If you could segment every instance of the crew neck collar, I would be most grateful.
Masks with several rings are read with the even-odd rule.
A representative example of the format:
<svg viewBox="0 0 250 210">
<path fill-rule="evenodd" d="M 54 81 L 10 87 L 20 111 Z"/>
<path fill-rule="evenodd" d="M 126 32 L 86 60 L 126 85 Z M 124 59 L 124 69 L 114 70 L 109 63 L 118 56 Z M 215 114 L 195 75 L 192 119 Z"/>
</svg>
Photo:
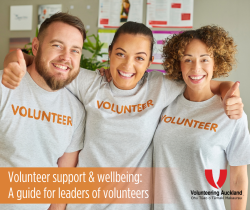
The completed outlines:
<svg viewBox="0 0 250 210">
<path fill-rule="evenodd" d="M 26 79 L 33 90 L 35 90 L 39 92 L 40 94 L 44 94 L 57 95 L 59 94 L 60 90 L 54 91 L 48 91 L 42 88 L 38 85 L 37 84 L 33 79 L 29 73 L 30 72 L 26 72 L 24 79 Z"/>
<path fill-rule="evenodd" d="M 215 95 L 208 99 L 204 101 L 200 102 L 191 101 L 187 99 L 184 97 L 184 93 L 182 94 L 181 94 L 178 102 L 179 102 L 184 105 L 190 107 L 196 108 L 200 108 L 207 107 L 213 105 L 217 103 L 221 103 L 221 98 L 219 96 Z"/>
<path fill-rule="evenodd" d="M 127 90 L 123 90 L 118 88 L 114 85 L 113 80 L 110 82 L 110 86 L 111 90 L 115 97 L 116 96 L 128 96 L 135 95 L 141 87 L 145 78 L 149 75 L 148 74 L 146 71 L 145 73 L 141 79 L 136 85 L 133 89 Z"/>
</svg>

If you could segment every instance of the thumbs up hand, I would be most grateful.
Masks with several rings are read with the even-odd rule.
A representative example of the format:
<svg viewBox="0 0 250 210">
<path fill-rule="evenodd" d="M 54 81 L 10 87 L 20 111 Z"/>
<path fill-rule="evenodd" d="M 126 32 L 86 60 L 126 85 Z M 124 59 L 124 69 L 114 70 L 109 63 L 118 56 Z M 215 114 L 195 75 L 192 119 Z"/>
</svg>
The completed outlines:
<svg viewBox="0 0 250 210">
<path fill-rule="evenodd" d="M 17 48 L 16 53 L 11 54 L 10 60 L 15 60 L 15 62 L 10 62 L 5 65 L 4 64 L 4 68 L 2 78 L 2 84 L 8 88 L 13 89 L 14 89 L 19 86 L 20 83 L 27 70 L 26 63 L 22 52 L 19 48 L 18 50 Z"/>
<path fill-rule="evenodd" d="M 238 92 L 240 82 L 235 82 L 233 86 L 229 89 L 225 96 L 223 100 L 223 104 L 225 112 L 230 119 L 240 119 L 242 116 L 243 112 L 243 108 L 244 104 L 242 103 L 242 99 L 238 96 L 236 95 L 240 95 L 235 93 Z"/>
</svg>

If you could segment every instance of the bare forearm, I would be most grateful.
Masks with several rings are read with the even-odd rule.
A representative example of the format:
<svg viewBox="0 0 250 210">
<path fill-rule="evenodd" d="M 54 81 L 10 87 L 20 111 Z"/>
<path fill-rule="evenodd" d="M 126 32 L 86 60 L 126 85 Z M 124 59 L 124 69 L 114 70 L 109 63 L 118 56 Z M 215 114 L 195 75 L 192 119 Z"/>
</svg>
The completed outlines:
<svg viewBox="0 0 250 210">
<path fill-rule="evenodd" d="M 58 159 L 58 167 L 76 167 L 76 166 L 78 162 L 78 155 L 80 151 L 76 151 L 74 152 L 68 153 L 64 153 L 64 155 Z"/>
<path fill-rule="evenodd" d="M 230 199 L 231 209 L 232 210 L 244 210 L 246 209 L 248 190 L 248 178 L 246 170 L 248 169 L 246 169 L 242 170 L 241 172 L 236 175 L 232 175 L 231 170 L 231 166 L 230 169 L 230 190 L 232 191 L 241 192 L 242 190 L 242 195 L 232 195 L 230 196 L 236 199 Z M 246 166 L 241 166 L 244 167 L 246 168 Z M 241 199 L 238 199 L 239 198 Z"/>
<path fill-rule="evenodd" d="M 230 190 L 238 191 L 242 191 L 242 195 L 238 196 L 240 195 L 234 195 L 230 197 L 239 197 L 242 199 L 231 199 L 230 202 L 231 206 L 231 210 L 245 210 L 246 208 L 247 200 L 248 190 L 247 185 L 249 185 L 245 183 L 243 184 L 237 183 L 239 184 L 236 184 L 231 187 L 230 186 Z"/>
<path fill-rule="evenodd" d="M 8 66 L 9 63 L 14 62 L 18 62 L 18 60 L 17 56 L 16 51 L 11 51 L 13 52 L 8 53 L 5 58 L 4 61 L 4 68 Z M 25 53 L 23 53 L 24 59 L 26 63 L 27 66 L 31 65 L 33 61 L 34 57 Z"/>
<path fill-rule="evenodd" d="M 67 204 L 51 204 L 51 205 L 48 210 L 65 210 Z"/>
<path fill-rule="evenodd" d="M 219 81 L 211 80 L 210 84 L 211 90 L 213 93 L 222 97 L 223 100 L 224 98 L 224 97 L 229 89 L 234 85 L 234 82 L 230 81 Z M 234 93 L 235 95 L 240 97 L 240 93 L 238 88 Z"/>
<path fill-rule="evenodd" d="M 64 153 L 64 155 L 59 158 L 58 161 L 58 167 L 76 167 L 78 161 L 78 157 L 79 151 L 75 151 L 75 152 L 68 153 Z M 51 204 L 50 208 L 47 210 L 65 210 L 67 204 Z"/>
<path fill-rule="evenodd" d="M 226 82 L 221 82 L 220 86 L 219 90 L 220 88 L 220 93 L 223 100 L 227 92 L 234 84 L 234 82 L 228 81 L 224 81 Z M 239 88 L 235 90 L 234 95 L 235 96 L 236 96 L 240 97 L 240 93 Z"/>
</svg>

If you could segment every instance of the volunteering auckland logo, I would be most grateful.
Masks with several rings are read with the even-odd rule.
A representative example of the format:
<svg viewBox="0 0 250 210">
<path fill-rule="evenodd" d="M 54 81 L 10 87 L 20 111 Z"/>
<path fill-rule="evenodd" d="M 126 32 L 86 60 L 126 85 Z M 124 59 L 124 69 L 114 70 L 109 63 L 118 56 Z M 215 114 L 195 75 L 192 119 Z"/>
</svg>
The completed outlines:
<svg viewBox="0 0 250 210">
<path fill-rule="evenodd" d="M 225 199 L 242 199 L 242 190 L 240 191 L 229 190 L 229 191 L 220 190 L 224 184 L 226 180 L 227 176 L 227 170 L 225 169 L 220 169 L 220 173 L 217 182 L 215 182 L 212 169 L 205 169 L 205 177 L 208 183 L 214 188 L 216 189 L 212 190 L 191 190 L 191 199 L 194 200 L 199 199 L 206 200 Z M 231 197 L 231 195 L 239 195 L 239 197 Z"/>
<path fill-rule="evenodd" d="M 221 188 L 224 184 L 226 180 L 227 174 L 227 170 L 225 169 L 221 169 L 220 172 L 219 178 L 217 182 L 217 186 L 214 180 L 213 175 L 212 169 L 206 169 L 205 171 L 205 175 L 208 182 L 211 186 L 217 189 Z"/>
</svg>

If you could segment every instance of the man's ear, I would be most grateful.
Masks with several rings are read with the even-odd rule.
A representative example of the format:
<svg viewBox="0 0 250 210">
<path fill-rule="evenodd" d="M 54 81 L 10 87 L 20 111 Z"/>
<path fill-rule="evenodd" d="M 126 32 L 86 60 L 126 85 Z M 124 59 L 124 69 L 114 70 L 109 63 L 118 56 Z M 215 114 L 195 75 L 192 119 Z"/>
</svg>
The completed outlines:
<svg viewBox="0 0 250 210">
<path fill-rule="evenodd" d="M 39 41 L 37 37 L 35 37 L 32 42 L 32 51 L 34 56 L 38 55 L 37 54 L 37 52 L 39 48 Z"/>
</svg>

